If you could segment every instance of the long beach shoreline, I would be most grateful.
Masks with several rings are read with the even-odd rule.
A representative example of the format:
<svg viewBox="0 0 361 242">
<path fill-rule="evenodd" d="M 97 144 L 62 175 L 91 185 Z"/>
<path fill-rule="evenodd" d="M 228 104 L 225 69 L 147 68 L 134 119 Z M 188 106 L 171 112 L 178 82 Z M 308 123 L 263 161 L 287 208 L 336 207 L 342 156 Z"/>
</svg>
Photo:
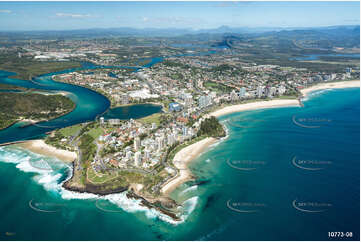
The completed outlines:
<svg viewBox="0 0 361 242">
<path fill-rule="evenodd" d="M 192 178 L 192 174 L 188 167 L 188 164 L 202 153 L 206 149 L 218 140 L 214 138 L 206 138 L 182 149 L 176 153 L 173 160 L 174 164 L 180 171 L 177 177 L 172 180 L 164 185 L 161 190 L 162 193 L 167 194 L 171 193 L 175 188 Z M 277 100 L 264 101 L 260 101 L 242 104 L 239 104 L 225 107 L 210 113 L 206 116 L 214 116 L 218 118 L 224 115 L 239 112 L 252 110 L 273 108 L 286 107 L 301 107 L 300 103 L 298 99 L 275 99 Z M 307 96 L 311 92 L 318 90 L 325 89 L 338 89 L 345 88 L 360 87 L 360 80 L 353 80 L 351 81 L 347 81 L 327 83 L 323 83 L 307 88 L 301 90 L 302 96 Z"/>
<path fill-rule="evenodd" d="M 322 83 L 300 90 L 303 95 L 306 96 L 311 92 L 318 90 L 327 89 L 338 89 L 347 88 L 360 87 L 360 80 L 350 80 L 352 81 L 333 82 L 326 83 Z"/>
<path fill-rule="evenodd" d="M 244 111 L 260 109 L 273 108 L 281 107 L 300 106 L 299 101 L 296 99 L 276 99 L 278 100 L 262 101 L 252 102 L 243 104 L 239 104 L 230 106 L 227 106 L 218 110 L 212 112 L 207 115 L 209 116 L 213 116 L 218 117 L 229 114 Z"/>
<path fill-rule="evenodd" d="M 187 165 L 196 158 L 210 146 L 218 141 L 216 138 L 208 137 L 184 148 L 177 152 L 174 157 L 173 162 L 175 166 L 179 171 L 176 177 L 170 180 L 161 187 L 161 194 L 168 195 L 180 185 L 194 178 Z M 214 116 L 218 118 L 224 115 L 239 112 L 253 110 L 284 107 L 300 107 L 299 99 L 274 99 L 276 100 L 264 101 L 260 101 L 229 106 L 225 107 L 207 114 L 207 116 Z M 67 162 L 72 162 L 77 158 L 77 154 L 74 152 L 58 149 L 52 146 L 48 145 L 42 140 L 31 140 L 17 145 L 36 153 L 54 157 Z M 305 97 L 311 92 L 318 90 L 332 88 L 330 89 L 345 88 L 360 87 L 360 81 L 356 80 L 348 81 L 328 83 L 323 83 L 307 88 L 301 90 L 301 92 Z"/>
<path fill-rule="evenodd" d="M 32 140 L 26 141 L 20 144 L 16 145 L 20 147 L 28 150 L 35 153 L 47 156 L 54 157 L 55 157 L 65 162 L 73 162 L 76 158 L 77 160 L 77 156 L 76 152 L 74 152 L 66 150 L 59 149 L 45 143 L 44 140 L 39 139 L 37 140 Z"/>
<path fill-rule="evenodd" d="M 208 137 L 186 147 L 177 152 L 173 159 L 173 164 L 179 171 L 178 175 L 174 178 L 166 183 L 161 189 L 161 193 L 168 195 L 176 188 L 180 185 L 192 179 L 192 174 L 188 167 L 188 163 L 198 157 L 206 148 L 215 143 L 218 139 Z"/>
</svg>

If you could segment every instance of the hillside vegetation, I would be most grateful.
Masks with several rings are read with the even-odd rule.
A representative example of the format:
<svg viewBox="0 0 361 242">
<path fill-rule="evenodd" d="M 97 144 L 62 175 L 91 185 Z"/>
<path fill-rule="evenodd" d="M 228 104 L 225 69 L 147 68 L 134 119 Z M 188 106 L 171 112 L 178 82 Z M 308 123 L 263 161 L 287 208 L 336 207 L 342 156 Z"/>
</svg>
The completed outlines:
<svg viewBox="0 0 361 242">
<path fill-rule="evenodd" d="M 64 96 L 60 95 L 48 95 L 29 93 L 1 93 L 0 98 L 0 129 L 8 126 L 17 121 L 20 121 L 24 119 L 41 120 L 45 120 L 54 118 L 62 115 L 74 109 L 75 105 L 70 99 Z"/>
</svg>

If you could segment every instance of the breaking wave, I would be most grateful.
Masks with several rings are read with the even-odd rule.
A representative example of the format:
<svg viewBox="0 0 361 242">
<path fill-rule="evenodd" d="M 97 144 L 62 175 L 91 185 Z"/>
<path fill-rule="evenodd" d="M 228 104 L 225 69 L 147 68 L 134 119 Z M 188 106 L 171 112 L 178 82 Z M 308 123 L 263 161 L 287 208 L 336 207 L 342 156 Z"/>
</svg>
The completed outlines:
<svg viewBox="0 0 361 242">
<path fill-rule="evenodd" d="M 327 89 L 316 90 L 309 93 L 304 97 L 300 100 L 303 101 L 307 101 L 312 98 L 317 97 L 326 92 L 328 92 L 332 90 L 332 89 L 329 88 Z"/>
<path fill-rule="evenodd" d="M 136 213 L 143 212 L 148 219 L 159 219 L 170 224 L 176 225 L 184 222 L 194 209 L 197 203 L 197 197 L 194 197 L 187 200 L 182 204 L 182 211 L 179 215 L 181 219 L 180 221 L 176 221 L 170 217 L 153 208 L 150 209 L 142 205 L 140 200 L 128 198 L 126 192 L 102 196 L 90 193 L 81 193 L 67 190 L 62 187 L 63 182 L 61 178 L 63 177 L 64 173 L 67 173 L 67 177 L 71 177 L 72 170 L 70 166 L 57 159 L 36 154 L 24 149 L 12 146 L 5 147 L 0 147 L 0 162 L 13 163 L 20 170 L 27 173 L 35 173 L 33 180 L 40 185 L 44 187 L 47 191 L 59 194 L 62 199 L 67 200 L 75 199 L 90 200 L 106 200 L 119 207 L 123 210 L 130 213 Z M 34 163 L 38 165 L 43 163 L 50 165 L 45 169 L 42 167 L 34 166 Z"/>
<path fill-rule="evenodd" d="M 184 190 L 179 194 L 182 195 L 183 195 L 191 191 L 193 191 L 197 190 L 198 186 L 196 185 L 189 187 Z"/>
</svg>

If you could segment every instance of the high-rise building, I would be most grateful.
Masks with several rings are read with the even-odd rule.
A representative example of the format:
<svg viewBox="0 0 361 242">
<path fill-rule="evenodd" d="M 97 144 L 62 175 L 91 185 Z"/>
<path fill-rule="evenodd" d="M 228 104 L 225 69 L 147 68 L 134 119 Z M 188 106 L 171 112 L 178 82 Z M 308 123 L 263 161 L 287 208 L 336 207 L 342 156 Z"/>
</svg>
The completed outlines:
<svg viewBox="0 0 361 242">
<path fill-rule="evenodd" d="M 163 137 L 157 137 L 156 139 L 157 141 L 158 151 L 161 151 L 163 147 L 163 139 L 164 141 Z"/>
<path fill-rule="evenodd" d="M 270 87 L 268 96 L 270 97 L 275 96 L 277 90 L 276 87 Z"/>
<path fill-rule="evenodd" d="M 268 86 L 267 85 L 264 89 L 264 96 L 269 97 L 270 97 L 270 87 Z"/>
<path fill-rule="evenodd" d="M 189 128 L 188 132 L 189 136 L 193 137 L 195 134 L 195 133 L 194 129 L 190 128 Z"/>
<path fill-rule="evenodd" d="M 206 107 L 212 104 L 212 101 L 211 96 L 207 95 L 206 96 L 204 95 L 205 96 L 200 96 L 198 102 L 199 107 L 202 108 Z"/>
<path fill-rule="evenodd" d="M 193 98 L 191 94 L 186 94 L 185 97 L 185 106 L 187 107 L 191 106 L 193 102 Z"/>
<path fill-rule="evenodd" d="M 120 125 L 121 121 L 120 119 L 109 119 L 108 122 L 110 125 Z"/>
<path fill-rule="evenodd" d="M 140 149 L 140 143 L 141 145 L 140 139 L 141 138 L 137 137 L 135 138 L 134 139 L 134 150 L 137 151 Z"/>
<path fill-rule="evenodd" d="M 217 93 L 214 91 L 212 92 L 210 92 L 209 95 L 212 100 L 216 98 L 217 97 Z"/>
<path fill-rule="evenodd" d="M 100 119 L 100 124 L 103 125 L 104 123 L 104 117 L 100 117 L 99 121 Z"/>
<path fill-rule="evenodd" d="M 237 101 L 239 99 L 238 94 L 234 91 L 236 90 L 232 90 L 232 92 L 230 94 L 231 101 Z"/>
<path fill-rule="evenodd" d="M 264 88 L 263 86 L 258 86 L 256 90 L 256 94 L 258 98 L 262 97 L 263 96 Z"/>
<path fill-rule="evenodd" d="M 121 98 L 123 106 L 124 105 L 125 105 L 129 103 L 129 98 L 127 94 L 123 94 Z"/>
<path fill-rule="evenodd" d="M 173 134 L 168 134 L 167 139 L 167 144 L 171 146 L 172 145 L 176 142 L 175 141 Z"/>
<path fill-rule="evenodd" d="M 180 104 L 178 103 L 170 103 L 169 106 L 169 111 L 172 111 L 177 112 L 181 110 L 182 108 Z"/>
<path fill-rule="evenodd" d="M 145 160 L 149 160 L 150 156 L 150 151 L 147 149 L 145 149 L 144 152 L 144 158 Z"/>
<path fill-rule="evenodd" d="M 128 159 L 130 159 L 132 155 L 132 151 L 127 151 L 126 154 L 126 159 L 130 160 Z"/>
<path fill-rule="evenodd" d="M 188 129 L 185 125 L 182 129 L 182 134 L 183 136 L 187 136 L 188 132 Z"/>
<path fill-rule="evenodd" d="M 142 152 L 139 151 L 135 152 L 134 157 L 134 165 L 138 167 L 141 165 L 141 153 Z"/>
<path fill-rule="evenodd" d="M 244 97 L 245 97 L 246 90 L 245 87 L 241 87 L 243 88 L 240 88 L 239 93 L 239 97 L 243 98 Z"/>
<path fill-rule="evenodd" d="M 283 95 L 286 91 L 286 90 L 285 86 L 281 85 L 280 87 L 279 85 L 278 91 L 279 95 Z"/>
</svg>

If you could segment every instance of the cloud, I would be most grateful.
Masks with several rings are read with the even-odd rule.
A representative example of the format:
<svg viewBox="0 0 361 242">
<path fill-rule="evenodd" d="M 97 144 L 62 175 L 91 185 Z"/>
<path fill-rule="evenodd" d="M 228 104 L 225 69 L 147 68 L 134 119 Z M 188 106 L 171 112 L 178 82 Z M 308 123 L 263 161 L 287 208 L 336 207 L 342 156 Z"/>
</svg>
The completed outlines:
<svg viewBox="0 0 361 242">
<path fill-rule="evenodd" d="M 12 13 L 12 11 L 10 10 L 0 9 L 0 13 Z"/>
<path fill-rule="evenodd" d="M 86 18 L 95 17 L 95 16 L 88 14 L 80 14 L 64 13 L 56 13 L 56 16 L 59 17 L 63 17 L 78 18 Z"/>
</svg>

